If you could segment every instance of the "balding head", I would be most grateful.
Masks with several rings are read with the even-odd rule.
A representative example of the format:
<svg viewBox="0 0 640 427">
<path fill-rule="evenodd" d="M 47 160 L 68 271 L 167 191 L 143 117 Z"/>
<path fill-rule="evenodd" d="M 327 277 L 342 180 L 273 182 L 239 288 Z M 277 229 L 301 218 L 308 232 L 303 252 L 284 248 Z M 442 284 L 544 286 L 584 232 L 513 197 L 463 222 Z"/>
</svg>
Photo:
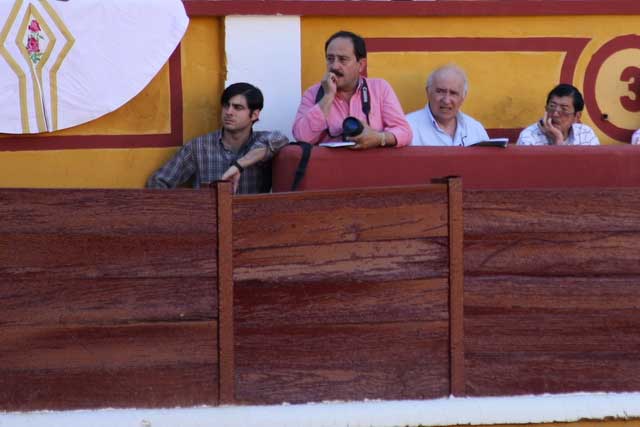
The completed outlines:
<svg viewBox="0 0 640 427">
<path fill-rule="evenodd" d="M 440 67 L 433 71 L 428 77 L 426 84 L 427 90 L 434 85 L 435 81 L 440 78 L 458 78 L 462 82 L 463 88 L 463 97 L 466 97 L 468 90 L 468 82 L 466 74 L 459 66 L 453 64 L 449 64 Z"/>
<path fill-rule="evenodd" d="M 430 110 L 437 122 L 441 125 L 455 123 L 457 115 L 463 103 L 467 93 L 468 85 L 466 76 L 464 72 L 460 67 L 453 65 L 447 65 L 437 69 L 431 73 L 427 80 L 427 94 Z"/>
</svg>

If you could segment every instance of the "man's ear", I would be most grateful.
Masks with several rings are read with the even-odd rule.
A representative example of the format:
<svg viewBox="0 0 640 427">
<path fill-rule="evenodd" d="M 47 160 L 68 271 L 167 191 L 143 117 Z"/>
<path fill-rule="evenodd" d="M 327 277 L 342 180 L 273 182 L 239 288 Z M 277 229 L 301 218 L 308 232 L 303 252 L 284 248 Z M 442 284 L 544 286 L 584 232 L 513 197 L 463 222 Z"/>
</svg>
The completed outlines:
<svg viewBox="0 0 640 427">
<path fill-rule="evenodd" d="M 359 75 L 363 76 L 366 74 L 367 66 L 367 58 L 361 58 L 359 61 Z"/>
<path fill-rule="evenodd" d="M 262 111 L 258 109 L 251 111 L 251 115 L 250 118 L 252 122 L 257 122 L 259 119 L 260 111 Z"/>
<path fill-rule="evenodd" d="M 580 111 L 575 114 L 574 123 L 579 123 L 580 121 L 582 112 Z"/>
</svg>

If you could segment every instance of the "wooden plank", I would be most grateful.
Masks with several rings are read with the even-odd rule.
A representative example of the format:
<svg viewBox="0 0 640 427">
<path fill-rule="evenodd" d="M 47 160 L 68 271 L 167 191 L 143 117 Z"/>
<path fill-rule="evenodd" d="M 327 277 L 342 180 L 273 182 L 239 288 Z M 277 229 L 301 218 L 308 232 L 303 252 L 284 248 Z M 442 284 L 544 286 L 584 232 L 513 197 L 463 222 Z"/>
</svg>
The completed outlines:
<svg viewBox="0 0 640 427">
<path fill-rule="evenodd" d="M 390 282 L 348 282 L 292 283 L 240 282 L 235 284 L 235 310 L 236 324 L 242 328 L 266 326 L 271 327 L 291 324 L 302 325 L 338 323 L 342 324 L 361 323 L 423 321 L 446 321 L 448 317 L 448 279 L 443 277 L 434 279 Z"/>
<path fill-rule="evenodd" d="M 190 278 L 180 277 L 135 279 L 131 278 L 97 279 L 54 279 L 44 276 L 39 279 L 17 280 L 0 279 L 0 326 L 35 326 L 56 325 L 60 326 L 108 324 L 112 325 L 134 322 L 180 321 L 195 320 L 212 320 L 217 318 L 217 310 L 211 309 L 217 306 L 217 291 L 210 286 L 216 281 L 216 277 Z"/>
<path fill-rule="evenodd" d="M 232 228 L 233 224 L 232 215 L 232 185 L 228 182 L 217 182 L 215 190 L 210 190 L 217 199 L 217 240 L 218 244 L 217 249 L 218 272 L 217 291 L 219 298 L 219 304 L 218 308 L 219 318 L 218 326 L 220 371 L 219 380 L 219 394 L 221 404 L 232 404 L 235 400 L 235 387 L 234 324 L 234 312 L 233 257 Z"/>
<path fill-rule="evenodd" d="M 417 237 L 443 237 L 447 235 L 447 211 L 446 186 L 421 186 L 417 187 L 395 187 L 383 189 L 356 189 L 352 191 L 341 190 L 329 192 L 321 191 L 242 197 L 236 198 L 234 204 L 234 220 L 243 225 L 234 232 L 234 249 L 240 249 L 328 244 L 339 242 L 372 241 L 383 241 Z"/>
<path fill-rule="evenodd" d="M 168 323 L 138 324 L 113 327 L 67 327 L 63 326 L 3 328 L 0 340 L 0 410 L 11 411 L 19 410 L 64 409 L 110 407 L 159 407 L 188 406 L 200 404 L 217 404 L 217 351 L 216 322 L 184 322 L 180 324 Z"/>
<path fill-rule="evenodd" d="M 487 235 L 476 238 L 465 236 L 465 275 L 487 275 L 504 274 L 541 276 L 640 275 L 640 264 L 637 257 L 640 252 L 640 231 L 636 232 L 592 232 L 570 233 L 528 233 L 524 232 L 515 234 Z"/>
<path fill-rule="evenodd" d="M 237 398 L 239 402 L 255 404 L 297 403 L 328 400 L 397 399 L 411 399 L 441 397 L 449 394 L 448 322 L 444 321 L 404 323 L 291 326 L 267 328 L 263 327 L 237 328 Z"/>
<path fill-rule="evenodd" d="M 640 276 L 579 278 L 503 276 L 485 277 L 467 277 L 465 285 L 465 334 L 467 390 L 472 395 L 502 395 L 532 393 L 560 393 L 580 391 L 631 391 L 640 388 L 640 359 L 636 356 L 640 350 L 640 319 L 637 315 L 637 309 L 640 304 Z"/>
<path fill-rule="evenodd" d="M 206 192 L 188 189 L 180 189 L 171 191 L 153 190 L 85 190 L 19 189 L 0 189 L 0 217 L 3 221 L 2 230 L 6 233 L 22 234 L 26 233 L 59 234 L 108 234 L 112 235 L 151 234 L 167 233 L 178 236 L 191 233 L 198 233 L 204 228 L 216 229 L 215 216 L 209 214 L 215 205 Z"/>
<path fill-rule="evenodd" d="M 50 279 L 70 278 L 171 277 L 182 276 L 216 276 L 215 252 L 210 249 L 215 247 L 216 239 L 215 233 L 204 234 L 205 227 L 196 232 L 187 234 L 178 234 L 167 232 L 159 232 L 155 234 L 87 234 L 64 234 L 0 232 L 0 277 L 4 280 L 12 280 L 16 278 L 40 278 L 44 275 Z"/>
<path fill-rule="evenodd" d="M 250 250 L 235 250 L 234 262 L 236 266 L 234 276 L 236 281 L 254 280 L 291 282 L 334 281 L 383 281 L 408 280 L 448 276 L 448 238 L 430 238 L 432 239 L 396 240 L 377 242 L 352 242 L 321 245 L 312 245 L 270 248 Z"/>
<path fill-rule="evenodd" d="M 565 190 L 513 190 L 507 191 L 465 190 L 464 195 L 465 227 L 465 239 L 483 235 L 510 234 L 525 232 L 530 233 L 606 232 L 631 232 L 640 231 L 640 189 L 567 189 Z"/>
<path fill-rule="evenodd" d="M 455 396 L 461 396 L 465 395 L 464 350 L 464 274 L 463 245 L 463 211 L 462 178 L 448 178 L 449 224 L 449 309 L 450 331 L 450 393 Z"/>
</svg>

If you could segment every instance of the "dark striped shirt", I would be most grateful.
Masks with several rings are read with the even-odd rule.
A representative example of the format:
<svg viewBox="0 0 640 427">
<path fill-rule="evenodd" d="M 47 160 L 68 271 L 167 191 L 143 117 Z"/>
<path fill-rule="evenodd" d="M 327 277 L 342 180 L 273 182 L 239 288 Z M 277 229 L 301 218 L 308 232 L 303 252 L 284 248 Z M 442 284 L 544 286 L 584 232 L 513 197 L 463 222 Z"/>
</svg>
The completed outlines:
<svg viewBox="0 0 640 427">
<path fill-rule="evenodd" d="M 197 188 L 220 179 L 222 175 L 230 166 L 233 160 L 241 158 L 253 149 L 267 147 L 267 153 L 264 160 L 245 169 L 241 175 L 237 193 L 244 194 L 267 192 L 271 190 L 271 159 L 276 152 L 289 142 L 287 137 L 279 132 L 253 131 L 249 139 L 236 154 L 223 146 L 221 129 L 213 132 L 197 137 L 185 144 L 172 159 L 152 175 L 146 183 L 146 188 L 174 188 L 192 179 L 192 187 Z"/>
</svg>

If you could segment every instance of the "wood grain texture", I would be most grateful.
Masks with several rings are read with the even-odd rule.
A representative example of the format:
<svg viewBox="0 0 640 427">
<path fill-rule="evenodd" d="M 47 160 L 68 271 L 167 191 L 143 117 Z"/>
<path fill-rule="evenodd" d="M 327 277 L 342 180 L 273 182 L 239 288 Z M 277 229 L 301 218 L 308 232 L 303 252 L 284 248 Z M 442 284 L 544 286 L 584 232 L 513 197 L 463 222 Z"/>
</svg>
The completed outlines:
<svg viewBox="0 0 640 427">
<path fill-rule="evenodd" d="M 230 182 L 217 182 L 215 190 L 211 193 L 217 197 L 217 238 L 218 242 L 217 249 L 217 264 L 218 278 L 216 285 L 219 301 L 218 312 L 219 316 L 218 331 L 219 353 L 219 396 L 221 404 L 232 404 L 235 400 L 235 390 L 234 307 L 233 260 L 233 249 L 232 186 Z"/>
<path fill-rule="evenodd" d="M 484 235 L 485 237 L 465 239 L 465 275 L 490 275 L 497 274 L 563 276 L 569 277 L 599 275 L 615 276 L 620 275 L 640 275 L 640 263 L 637 258 L 640 251 L 640 230 L 636 232 L 529 233 Z"/>
<path fill-rule="evenodd" d="M 626 277 L 590 277 L 586 278 L 505 276 L 467 277 L 465 284 L 465 335 L 467 390 L 472 395 L 493 395 L 555 393 L 582 391 L 631 391 L 640 389 L 640 359 L 636 356 L 640 350 L 640 319 L 637 314 L 640 307 L 640 276 Z"/>
<path fill-rule="evenodd" d="M 205 228 L 216 228 L 215 215 L 210 215 L 216 204 L 205 191 L 186 189 L 179 189 L 171 191 L 155 190 L 109 190 L 17 189 L 0 189 L 0 216 L 3 220 L 2 231 L 10 230 L 16 233 L 69 234 L 102 234 L 119 235 L 168 233 L 179 235 L 186 233 L 196 233 Z"/>
<path fill-rule="evenodd" d="M 0 410 L 25 410 L 115 407 L 153 407 L 218 403 L 218 308 L 216 247 L 217 243 L 216 200 L 208 191 L 179 190 L 172 192 L 144 190 L 0 190 L 0 320 Z"/>
<path fill-rule="evenodd" d="M 235 309 L 235 320 L 244 328 L 265 325 L 270 327 L 292 325 L 306 325 L 334 323 L 344 324 L 359 323 L 427 321 L 434 322 L 446 321 L 448 317 L 448 284 L 447 277 L 433 279 L 389 282 L 345 282 L 337 281 L 315 283 L 243 282 L 236 284 Z"/>
<path fill-rule="evenodd" d="M 11 326 L 23 326 L 114 325 L 135 322 L 210 320 L 217 318 L 217 291 L 210 285 L 215 282 L 215 277 L 191 278 L 176 277 L 159 279 L 155 278 L 93 279 L 54 279 L 44 276 L 39 279 L 16 280 L 0 280 L 0 327 Z"/>
<path fill-rule="evenodd" d="M 216 240 L 215 236 L 201 233 L 185 234 L 162 233 L 141 235 L 83 234 L 64 233 L 60 234 L 23 234 L 3 232 L 0 235 L 0 275 L 5 280 L 12 278 L 37 278 L 43 275 L 52 278 L 95 278 L 205 276 L 216 276 L 215 254 L 208 248 L 215 247 Z"/>
<path fill-rule="evenodd" d="M 433 238 L 431 239 L 397 240 L 382 242 L 353 242 L 322 245 L 293 246 L 285 248 L 277 247 L 242 251 L 236 250 L 234 260 L 236 264 L 233 277 L 236 282 L 248 280 L 281 281 L 289 282 L 302 281 L 308 282 L 332 280 L 343 281 L 379 281 L 408 280 L 448 276 L 448 238 Z"/>
<path fill-rule="evenodd" d="M 398 399 L 443 396 L 449 394 L 449 344 L 448 285 L 449 255 L 447 189 L 445 185 L 416 187 L 280 194 L 267 197 L 255 196 L 234 199 L 234 259 L 237 385 L 235 394 L 239 402 L 256 404 L 317 401 L 332 399 L 358 400 L 368 398 Z"/>
<path fill-rule="evenodd" d="M 463 194 L 462 179 L 458 177 L 448 179 L 449 221 L 449 308 L 450 330 L 450 394 L 457 396 L 464 396 L 465 392 L 464 353 L 464 280 L 463 235 L 464 231 L 463 216 Z"/>
<path fill-rule="evenodd" d="M 531 233 L 610 232 L 640 232 L 640 189 L 560 189 L 556 190 L 464 190 L 465 240 L 472 239 L 482 235 L 496 235 L 520 233 Z"/>
<path fill-rule="evenodd" d="M 401 399 L 413 399 L 445 396 L 449 391 L 448 321 L 435 322 L 407 322 L 383 324 L 347 324 L 245 328 L 239 326 L 237 332 L 237 399 L 246 403 L 275 403 L 286 402 L 297 403 L 330 399 L 357 400 L 368 398 Z"/>
<path fill-rule="evenodd" d="M 19 327 L 3 328 L 0 340 L 0 409 L 5 410 L 64 409 L 110 407 L 153 407 L 217 403 L 217 355 L 216 322 L 182 322 L 181 324 L 169 323 L 137 324 L 113 327 Z"/>
<path fill-rule="evenodd" d="M 254 248 L 299 246 L 325 244 L 340 242 L 372 242 L 417 237 L 442 237 L 447 235 L 447 195 L 445 186 L 422 186 L 418 187 L 394 187 L 383 189 L 366 189 L 304 192 L 292 194 L 275 194 L 267 196 L 251 196 L 234 198 L 234 221 L 243 225 L 234 232 L 234 249 L 239 250 Z M 262 238 L 256 239 L 256 234 Z"/>
</svg>

